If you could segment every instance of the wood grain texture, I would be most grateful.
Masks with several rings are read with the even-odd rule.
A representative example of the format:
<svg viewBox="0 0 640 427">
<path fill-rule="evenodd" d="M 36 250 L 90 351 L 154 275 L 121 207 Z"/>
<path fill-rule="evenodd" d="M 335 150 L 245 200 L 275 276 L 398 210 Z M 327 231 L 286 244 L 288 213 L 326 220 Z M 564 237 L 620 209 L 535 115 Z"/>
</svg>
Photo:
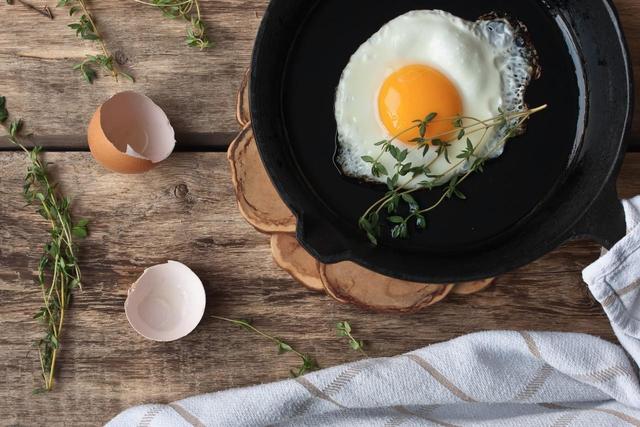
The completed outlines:
<svg viewBox="0 0 640 427">
<path fill-rule="evenodd" d="M 130 0 L 105 0 L 89 2 L 111 49 L 137 77 L 137 83 L 116 83 L 109 77 L 101 78 L 90 88 L 71 67 L 88 53 L 97 52 L 93 43 L 78 40 L 67 26 L 72 20 L 63 9 L 55 9 L 56 0 L 31 0 L 36 5 L 48 4 L 56 15 L 53 22 L 19 5 L 10 6 L 0 1 L 0 93 L 9 97 L 12 110 L 24 117 L 35 142 L 46 146 L 79 150 L 86 149 L 85 130 L 90 117 L 99 104 L 118 91 L 132 89 L 145 93 L 157 102 L 167 113 L 178 133 L 178 150 L 205 150 L 220 149 L 230 142 L 237 127 L 235 123 L 235 97 L 245 70 L 249 63 L 255 35 L 268 0 L 200 0 L 206 23 L 217 46 L 202 52 L 184 47 L 185 22 L 178 20 L 167 20 L 158 11 Z M 628 40 L 636 74 L 640 75 L 640 4 L 637 0 L 615 0 Z M 635 150 L 640 150 L 640 109 L 637 108 L 631 140 Z M 0 150 L 10 148 L 0 136 Z M 640 84 L 635 88 L 640 97 Z"/>
<path fill-rule="evenodd" d="M 495 285 L 477 295 L 450 298 L 425 312 L 411 315 L 374 314 L 339 304 L 298 285 L 270 259 L 269 237 L 256 232 L 238 213 L 224 153 L 176 154 L 147 176 L 119 176 L 103 170 L 85 153 L 48 153 L 78 214 L 92 219 L 92 235 L 81 244 L 80 256 L 86 281 L 84 290 L 76 296 L 65 331 L 56 391 L 48 395 L 31 397 L 31 390 L 39 385 L 37 356 L 29 344 L 41 335 L 41 327 L 30 318 L 41 302 L 35 280 L 36 263 L 48 228 L 29 208 L 24 208 L 20 192 L 26 162 L 20 153 L 0 152 L 0 425 L 100 425 L 130 405 L 151 402 L 167 402 L 195 394 L 286 378 L 296 359 L 276 355 L 275 347 L 244 331 L 211 319 L 212 314 L 254 319 L 256 325 L 285 338 L 303 350 L 314 354 L 325 367 L 358 359 L 345 342 L 335 337 L 332 325 L 339 320 L 350 320 L 358 337 L 366 340 L 371 356 L 389 356 L 471 332 L 492 329 L 526 329 L 586 332 L 614 341 L 608 321 L 581 281 L 580 270 L 598 256 L 599 249 L 590 242 L 573 242 L 522 269 L 498 278 Z M 77 39 L 66 26 L 71 20 L 64 11 L 53 8 L 57 0 L 31 0 L 51 6 L 57 18 L 51 22 L 22 7 L 0 4 L 0 94 L 9 96 L 11 109 L 25 118 L 34 141 L 57 150 L 86 148 L 85 129 L 91 114 L 100 103 L 118 91 L 132 88 L 152 96 L 167 112 L 178 133 L 178 150 L 213 151 L 226 146 L 236 134 L 235 96 L 250 57 L 253 40 L 267 0 L 200 0 L 217 47 L 204 52 L 184 48 L 184 22 L 164 19 L 157 10 L 126 0 L 91 1 L 92 6 L 110 46 L 139 79 L 135 86 L 102 78 L 89 88 L 70 67 L 96 46 Z M 185 262 L 199 274 L 207 288 L 208 304 L 204 319 L 194 333 L 175 343 L 153 343 L 138 336 L 127 324 L 123 309 L 127 288 L 147 266 L 169 259 Z M 640 76 L 640 3 L 635 0 L 616 0 L 634 60 Z M 619 183 L 623 198 L 640 193 L 640 154 L 629 155 Z M 632 137 L 640 142 L 640 120 L 636 120 Z M 0 139 L 0 151 L 8 146 Z"/>
<path fill-rule="evenodd" d="M 67 147 L 87 147 L 84 137 L 86 126 L 94 110 L 104 101 L 118 91 L 133 89 L 148 95 L 165 110 L 177 131 L 187 137 L 179 143 L 192 144 L 190 134 L 235 132 L 237 128 L 234 115 L 237 91 L 250 59 L 254 38 L 268 0 L 200 0 L 204 20 L 208 26 L 210 37 L 216 44 L 214 48 L 202 51 L 185 47 L 186 21 L 166 19 L 157 9 L 128 0 L 90 1 L 91 9 L 98 20 L 98 25 L 110 48 L 137 79 L 135 84 L 126 82 L 116 83 L 109 77 L 100 78 L 90 87 L 72 67 L 87 54 L 97 52 L 95 44 L 77 39 L 68 24 L 74 22 L 64 8 L 54 8 L 58 0 L 31 0 L 35 5 L 48 4 L 55 14 L 55 20 L 49 20 L 17 4 L 12 6 L 1 1 L 0 9 L 0 92 L 9 98 L 12 110 L 28 120 L 28 131 L 34 133 L 37 142 L 39 136 L 70 136 Z M 212 143 L 220 140 L 213 138 Z"/>
<path fill-rule="evenodd" d="M 0 425 L 45 425 L 45 415 L 55 408 L 56 417 L 49 425 L 94 425 L 103 423 L 130 405 L 148 402 L 167 402 L 194 394 L 286 378 L 295 360 L 287 356 L 277 356 L 274 346 L 244 331 L 212 319 L 211 314 L 254 319 L 257 325 L 316 355 L 323 367 L 356 360 L 359 356 L 334 334 L 333 323 L 349 319 L 357 336 L 366 341 L 371 356 L 390 356 L 471 332 L 492 329 L 526 329 L 583 332 L 615 340 L 606 317 L 581 280 L 580 270 L 599 256 L 597 246 L 587 242 L 572 242 L 533 264 L 497 279 L 495 285 L 477 295 L 452 297 L 422 313 L 402 316 L 370 313 L 348 306 L 344 306 L 300 286 L 272 261 L 268 237 L 256 232 L 238 213 L 224 153 L 178 153 L 146 175 L 126 176 L 109 173 L 96 164 L 87 153 L 48 153 L 65 191 L 74 199 L 74 211 L 91 219 L 91 236 L 81 243 L 80 258 L 85 279 L 85 289 L 76 295 L 65 330 L 56 390 L 49 395 L 31 397 L 31 390 L 39 384 L 37 358 L 29 343 L 42 332 L 31 316 L 40 304 L 39 292 L 34 282 L 37 259 L 48 228 L 23 202 L 20 194 L 25 161 L 21 153 L 0 152 L 0 331 Z M 175 343 L 154 343 L 139 337 L 127 324 L 123 308 L 127 290 L 144 268 L 171 259 L 187 263 L 204 281 L 208 298 L 205 318 L 193 334 Z M 640 193 L 640 154 L 629 154 L 620 181 L 620 195 L 627 196 Z"/>
</svg>

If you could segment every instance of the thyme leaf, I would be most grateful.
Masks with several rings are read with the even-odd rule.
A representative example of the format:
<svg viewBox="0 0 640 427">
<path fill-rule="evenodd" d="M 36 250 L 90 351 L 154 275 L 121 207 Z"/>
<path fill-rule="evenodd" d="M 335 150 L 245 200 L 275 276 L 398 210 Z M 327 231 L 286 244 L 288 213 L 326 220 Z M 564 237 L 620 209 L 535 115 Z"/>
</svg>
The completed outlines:
<svg viewBox="0 0 640 427">
<path fill-rule="evenodd" d="M 355 338 L 352 334 L 352 328 L 349 322 L 345 321 L 341 321 L 336 324 L 336 329 L 338 337 L 345 337 L 348 339 L 349 345 L 353 350 L 360 351 L 365 357 L 369 357 L 368 356 L 364 349 L 365 344 L 363 340 L 359 340 Z"/>
</svg>

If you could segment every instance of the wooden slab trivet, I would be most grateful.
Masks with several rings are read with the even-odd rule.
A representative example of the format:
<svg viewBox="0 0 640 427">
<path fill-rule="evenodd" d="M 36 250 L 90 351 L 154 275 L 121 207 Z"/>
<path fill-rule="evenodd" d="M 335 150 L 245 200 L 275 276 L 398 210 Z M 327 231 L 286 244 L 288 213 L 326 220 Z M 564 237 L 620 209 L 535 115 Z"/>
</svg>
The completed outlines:
<svg viewBox="0 0 640 427">
<path fill-rule="evenodd" d="M 260 158 L 251 127 L 248 96 L 249 71 L 244 76 L 237 98 L 237 121 L 243 128 L 228 148 L 228 159 L 231 167 L 232 179 L 240 212 L 249 223 L 260 232 L 271 235 L 271 249 L 275 262 L 301 284 L 313 291 L 326 293 L 338 302 L 355 305 L 372 311 L 405 313 L 418 311 L 444 300 L 449 294 L 468 295 L 484 290 L 492 284 L 494 279 L 456 284 L 428 284 L 404 281 L 388 277 L 366 269 L 352 262 L 344 262 L 333 264 L 322 264 L 310 255 L 298 242 L 295 236 L 296 222 L 295 217 L 281 199 L 271 182 Z"/>
</svg>

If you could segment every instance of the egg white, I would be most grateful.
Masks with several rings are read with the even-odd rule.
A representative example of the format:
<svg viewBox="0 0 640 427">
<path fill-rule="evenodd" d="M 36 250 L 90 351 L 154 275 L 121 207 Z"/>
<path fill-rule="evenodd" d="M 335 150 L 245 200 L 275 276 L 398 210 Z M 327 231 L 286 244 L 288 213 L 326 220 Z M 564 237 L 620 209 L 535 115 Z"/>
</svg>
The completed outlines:
<svg viewBox="0 0 640 427">
<path fill-rule="evenodd" d="M 467 21 L 446 12 L 437 10 L 419 10 L 404 14 L 387 23 L 355 51 L 343 72 L 336 92 L 335 113 L 338 135 L 338 149 L 337 162 L 345 175 L 372 181 L 385 182 L 387 177 L 374 177 L 371 172 L 371 165 L 362 160 L 363 156 L 377 157 L 381 148 L 374 143 L 391 137 L 380 119 L 377 100 L 382 83 L 394 72 L 408 65 L 417 64 L 427 65 L 443 73 L 457 88 L 463 104 L 463 115 L 485 120 L 499 115 L 500 111 L 511 112 L 525 109 L 524 94 L 535 70 L 535 51 L 522 42 L 513 26 L 506 19 Z M 433 175 L 446 174 L 447 179 L 465 170 L 468 164 L 460 164 L 452 170 L 458 156 L 466 148 L 466 138 L 460 141 L 454 141 L 448 151 L 450 164 L 443 156 L 438 157 L 433 148 L 425 157 L 421 150 L 411 150 L 406 160 L 415 166 L 431 163 L 430 170 Z M 500 130 L 491 129 L 487 134 L 481 148 L 476 151 L 477 155 L 489 154 L 493 157 L 501 154 L 502 150 L 498 145 L 503 136 Z M 392 171 L 396 160 L 385 154 L 380 160 L 387 170 Z M 481 142 L 482 131 L 468 136 L 475 148 Z M 407 188 L 415 188 L 423 178 L 408 183 Z M 396 140 L 395 145 L 401 149 L 410 147 Z M 401 185 L 410 179 L 408 175 L 400 179 Z"/>
</svg>

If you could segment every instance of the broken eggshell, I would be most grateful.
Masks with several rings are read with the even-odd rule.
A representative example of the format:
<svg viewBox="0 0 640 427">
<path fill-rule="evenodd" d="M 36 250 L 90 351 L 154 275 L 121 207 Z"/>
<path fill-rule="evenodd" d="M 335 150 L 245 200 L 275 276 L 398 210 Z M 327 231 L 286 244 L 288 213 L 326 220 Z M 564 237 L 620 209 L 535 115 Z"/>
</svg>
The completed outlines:
<svg viewBox="0 0 640 427">
<path fill-rule="evenodd" d="M 132 286 L 125 302 L 125 313 L 130 324 L 138 333 L 146 338 L 157 341 L 171 341 L 179 339 L 185 336 L 195 329 L 203 317 L 206 303 L 206 298 L 203 284 L 196 274 L 188 267 L 180 262 L 169 261 L 149 268 L 144 272 Z"/>
<path fill-rule="evenodd" d="M 89 124 L 88 131 L 88 142 L 93 157 L 106 168 L 118 173 L 139 173 L 148 171 L 171 154 L 175 146 L 175 133 L 164 111 L 149 98 L 142 94 L 131 91 L 125 91 L 115 95 L 100 106 L 94 114 Z"/>
</svg>

